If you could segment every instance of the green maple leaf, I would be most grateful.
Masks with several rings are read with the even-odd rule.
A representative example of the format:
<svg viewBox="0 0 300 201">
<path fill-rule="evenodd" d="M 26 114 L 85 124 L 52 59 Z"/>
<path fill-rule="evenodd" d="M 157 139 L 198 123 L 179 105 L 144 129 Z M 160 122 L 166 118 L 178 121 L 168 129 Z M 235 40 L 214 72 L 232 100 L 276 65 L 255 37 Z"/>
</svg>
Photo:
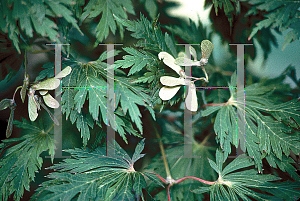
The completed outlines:
<svg viewBox="0 0 300 201">
<path fill-rule="evenodd" d="M 110 30 L 114 35 L 118 25 L 120 28 L 120 33 L 122 38 L 123 36 L 123 29 L 122 24 L 119 23 L 115 21 L 113 15 L 115 15 L 123 18 L 127 18 L 127 14 L 126 11 L 131 14 L 135 14 L 133 6 L 131 0 L 125 0 L 121 1 L 115 0 L 101 0 L 99 1 L 93 0 L 88 2 L 88 4 L 84 7 L 84 11 L 81 16 L 80 19 L 82 21 L 86 18 L 94 18 L 100 15 L 101 13 L 101 17 L 99 22 L 96 28 L 96 33 L 97 41 L 94 45 L 98 45 L 98 43 L 103 41 L 108 35 Z"/>
<path fill-rule="evenodd" d="M 145 155 L 140 153 L 144 150 L 144 139 L 138 143 L 132 158 L 114 141 L 113 145 L 109 143 L 107 144 L 114 150 L 115 156 L 106 156 L 106 151 L 102 148 L 98 148 L 93 151 L 80 149 L 73 149 L 65 150 L 72 155 L 72 159 L 66 159 L 62 162 L 49 168 L 56 170 L 48 176 L 52 180 L 44 182 L 31 199 L 38 200 L 60 200 L 62 199 L 66 201 L 76 198 L 79 200 L 117 200 L 130 201 L 136 200 L 136 197 L 143 196 L 142 189 L 145 189 L 146 183 L 144 176 L 152 175 L 151 180 L 153 175 L 149 173 L 144 173 L 135 171 L 133 166 L 136 161 Z"/>
<path fill-rule="evenodd" d="M 300 1 L 277 1 L 269 0 L 265 1 L 261 0 L 252 0 L 248 2 L 253 5 L 246 15 L 256 14 L 259 12 L 263 11 L 264 19 L 256 24 L 256 26 L 252 31 L 249 37 L 249 41 L 256 33 L 264 28 L 272 27 L 273 28 L 277 27 L 282 32 L 288 29 L 288 28 L 292 28 L 285 37 L 285 41 L 282 48 L 283 49 L 291 42 L 299 38 L 300 35 L 299 22 L 300 11 L 296 9 L 298 9 L 300 5 Z"/>
<path fill-rule="evenodd" d="M 253 169 L 246 170 L 237 172 L 237 170 L 249 167 L 255 164 L 244 155 L 240 155 L 230 163 L 223 169 L 224 155 L 221 150 L 217 150 L 216 155 L 216 162 L 209 159 L 210 166 L 219 174 L 219 177 L 215 184 L 208 187 L 201 187 L 198 189 L 193 190 L 193 192 L 199 194 L 205 193 L 210 193 L 210 200 L 239 200 L 240 198 L 244 200 L 250 200 L 249 197 L 251 197 L 257 200 L 273 200 L 277 199 L 290 200 L 294 200 L 300 197 L 299 184 L 299 182 L 280 182 L 274 183 L 274 181 L 278 181 L 281 178 L 271 175 L 263 175 L 259 174 Z M 272 195 L 263 194 L 252 190 L 253 188 L 265 192 L 271 193 Z"/>
<path fill-rule="evenodd" d="M 144 106 L 145 104 L 143 100 L 141 97 L 130 90 L 125 86 L 123 85 L 124 81 L 122 83 L 117 81 L 115 87 L 117 99 L 120 100 L 121 106 L 124 113 L 125 114 L 126 114 L 128 110 L 129 114 L 129 116 L 130 116 L 133 122 L 135 122 L 140 132 L 143 132 L 141 118 L 141 114 L 137 105 L 138 104 Z M 118 104 L 118 101 L 116 101 L 116 104 Z"/>
<path fill-rule="evenodd" d="M 240 12 L 238 4 L 239 4 L 239 2 L 235 0 L 213 0 L 213 2 L 215 9 L 215 13 L 218 14 L 218 7 L 224 10 L 225 14 L 227 17 L 230 23 L 230 26 L 232 26 L 233 15 L 239 12 Z"/>
<path fill-rule="evenodd" d="M 167 52 L 171 53 L 175 58 L 177 55 L 177 51 L 176 51 L 174 39 L 170 37 L 168 33 L 163 34 L 160 28 L 160 25 L 158 24 L 154 21 L 152 23 L 146 18 L 141 14 L 139 19 L 137 21 L 122 19 L 117 16 L 114 16 L 116 20 L 124 26 L 126 27 L 126 29 L 132 32 L 131 36 L 137 39 L 142 39 L 137 42 L 136 46 L 141 47 L 145 50 L 152 50 L 159 53 L 160 52 L 165 51 L 163 52 Z"/>
<path fill-rule="evenodd" d="M 200 45 L 203 40 L 207 40 L 206 39 L 211 41 L 211 37 L 209 32 L 208 32 L 207 28 L 205 28 L 199 18 L 198 23 L 198 27 L 195 22 L 190 19 L 188 24 L 182 21 L 180 26 L 177 25 L 167 26 L 164 27 L 167 29 L 174 35 L 176 35 L 181 38 L 188 43 L 193 44 L 199 44 L 199 46 L 194 46 L 192 47 L 197 48 L 199 48 L 199 53 L 201 53 L 200 49 Z M 199 59 L 202 55 L 198 55 Z M 210 63 L 214 61 L 210 59 Z M 213 77 L 210 77 L 210 82 L 212 78 Z M 216 81 L 219 82 L 219 80 Z M 213 92 L 215 91 L 214 89 Z"/>
<path fill-rule="evenodd" d="M 139 51 L 133 48 L 123 48 L 123 50 L 130 54 L 123 57 L 123 60 L 117 60 L 115 63 L 115 68 L 119 68 L 119 67 L 123 68 L 127 68 L 131 67 L 130 72 L 129 70 L 128 76 L 130 76 L 130 75 L 140 71 L 146 66 L 150 66 L 150 67 L 154 66 L 158 66 L 158 61 L 157 56 L 155 56 L 152 54 L 146 51 L 141 50 Z"/>
<path fill-rule="evenodd" d="M 156 19 L 151 22 L 141 14 L 139 19 L 137 21 L 122 19 L 115 15 L 116 20 L 126 27 L 126 29 L 132 32 L 131 36 L 140 40 L 134 45 L 142 49 L 137 50 L 133 48 L 123 48 L 130 55 L 124 55 L 123 60 L 119 60 L 115 62 L 115 68 L 127 68 L 131 67 L 129 75 L 134 74 L 132 83 L 150 83 L 150 86 L 147 86 L 150 90 L 147 91 L 151 93 L 151 98 L 148 96 L 151 106 L 157 103 L 161 103 L 161 99 L 158 97 L 159 87 L 158 89 L 159 79 L 163 72 L 158 68 L 160 62 L 157 55 L 150 54 L 150 51 L 154 51 L 157 53 L 162 52 L 160 51 L 168 52 L 177 58 L 177 52 L 174 38 L 167 33 L 163 34 L 158 23 Z M 152 114 L 153 118 L 155 116 Z"/>
<path fill-rule="evenodd" d="M 143 3 L 146 5 L 144 5 L 147 12 L 148 12 L 151 19 L 155 19 L 156 15 L 157 17 L 157 12 L 158 8 L 157 4 L 155 0 L 138 0 L 141 2 L 139 3 Z"/>
<path fill-rule="evenodd" d="M 62 112 L 66 114 L 66 119 L 70 119 L 72 123 L 76 123 L 76 127 L 80 132 L 85 146 L 90 137 L 90 130 L 94 124 L 93 120 L 96 120 L 97 125 L 102 120 L 105 124 L 109 123 L 114 126 L 114 128 L 127 143 L 126 133 L 132 134 L 136 136 L 142 136 L 139 134 L 143 133 L 140 110 L 137 105 L 145 106 L 151 113 L 154 118 L 155 118 L 153 110 L 150 106 L 150 97 L 145 92 L 149 93 L 146 89 L 135 85 L 130 82 L 128 78 L 123 77 L 123 72 L 118 69 L 114 70 L 116 75 L 107 74 L 107 64 L 103 61 L 107 59 L 107 57 L 116 56 L 120 51 L 114 51 L 114 55 L 110 52 L 104 52 L 100 55 L 98 60 L 86 64 L 78 62 L 70 55 L 68 59 L 64 60 L 62 64 L 64 66 L 72 66 L 72 72 L 67 76 L 62 79 Z M 106 89 L 107 85 L 107 77 L 114 79 L 115 87 L 115 105 L 116 107 L 114 115 L 107 113 L 107 93 Z M 44 78 L 53 76 L 53 63 L 48 63 L 43 66 L 44 69 L 35 80 L 40 80 Z M 132 123 L 128 119 L 130 118 L 137 125 L 140 133 L 135 130 L 133 128 Z M 88 111 L 82 110 L 83 106 L 87 101 L 88 105 Z"/>
<path fill-rule="evenodd" d="M 0 12 L 2 15 L 0 18 L 0 27 L 3 32 L 8 34 L 18 52 L 20 53 L 19 40 L 21 34 L 18 25 L 20 26 L 21 32 L 24 31 L 27 36 L 31 38 L 33 37 L 33 31 L 34 31 L 44 37 L 48 37 L 51 41 L 55 41 L 59 42 L 58 35 L 58 28 L 56 24 L 52 19 L 53 18 L 63 17 L 67 22 L 71 24 L 82 34 L 76 20 L 72 15 L 72 11 L 67 7 L 74 3 L 70 0 L 61 0 L 57 1 L 49 0 L 41 1 L 43 0 L 33 1 L 26 0 L 22 1 L 15 0 L 9 1 L 5 1 L 1 0 Z"/>
<path fill-rule="evenodd" d="M 300 138 L 298 133 L 294 131 L 291 127 L 287 126 L 284 122 L 294 122 L 299 121 L 299 116 L 300 114 L 298 110 L 300 103 L 298 100 L 294 100 L 281 104 L 277 105 L 268 99 L 268 94 L 273 88 L 260 86 L 258 83 L 245 87 L 245 92 L 239 92 L 242 94 L 237 94 L 232 88 L 231 91 L 231 97 L 227 103 L 222 106 L 213 106 L 202 112 L 202 116 L 206 116 L 218 110 L 214 126 L 214 129 L 217 135 L 218 142 L 220 142 L 221 147 L 225 153 L 225 159 L 231 152 L 230 143 L 238 147 L 238 142 L 244 143 L 241 147 L 245 153 L 247 150 L 248 155 L 254 158 L 254 160 L 260 172 L 263 170 L 261 168 L 262 164 L 262 154 L 269 154 L 273 153 L 278 159 L 282 160 L 282 151 L 287 157 L 292 150 L 295 153 L 299 153 L 300 149 Z M 243 131 L 237 130 L 237 126 L 236 113 L 243 114 L 245 110 L 245 117 L 244 122 L 245 134 L 239 136 L 237 132 L 243 133 Z M 237 95 L 244 96 L 245 93 L 245 103 L 235 101 L 237 96 Z M 236 82 L 235 74 L 234 72 L 230 86 L 234 86 Z M 262 112 L 268 113 L 274 117 L 265 115 Z M 241 136 L 245 136 L 242 139 Z"/>
<path fill-rule="evenodd" d="M 299 181 L 300 180 L 299 175 L 295 172 L 297 171 L 296 168 L 290 163 L 295 163 L 295 161 L 293 161 L 293 159 L 284 155 L 282 156 L 282 160 L 278 159 L 274 154 L 270 154 L 265 157 L 271 167 L 276 168 L 278 166 L 279 169 L 284 172 L 288 172 L 295 181 Z"/>
<path fill-rule="evenodd" d="M 38 123 L 29 121 L 29 122 L 22 117 L 22 122 L 14 121 L 15 126 L 23 129 L 27 134 L 19 138 L 15 138 L 3 140 L 0 146 L 1 153 L 6 147 L 10 146 L 11 147 L 5 150 L 1 158 L 0 165 L 0 172 L 1 176 L 0 181 L 0 200 L 7 200 L 10 195 L 14 194 L 14 200 L 19 200 L 23 195 L 25 188 L 28 192 L 30 189 L 30 182 L 34 180 L 36 172 L 40 170 L 44 161 L 40 155 L 44 151 L 48 151 L 51 156 L 53 162 L 54 155 L 54 151 L 53 126 L 53 122 L 40 119 Z M 19 142 L 13 146 L 11 145 L 15 142 Z M 48 122 L 43 124 L 42 122 Z"/>
</svg>

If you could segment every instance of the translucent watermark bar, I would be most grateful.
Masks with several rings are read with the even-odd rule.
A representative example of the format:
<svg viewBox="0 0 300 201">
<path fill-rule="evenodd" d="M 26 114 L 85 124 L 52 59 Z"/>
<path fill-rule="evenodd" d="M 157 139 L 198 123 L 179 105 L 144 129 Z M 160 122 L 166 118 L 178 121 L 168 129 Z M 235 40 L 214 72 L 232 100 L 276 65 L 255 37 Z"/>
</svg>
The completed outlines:
<svg viewBox="0 0 300 201">
<path fill-rule="evenodd" d="M 115 116 L 114 112 L 115 108 L 114 75 L 114 49 L 116 45 L 124 45 L 122 44 L 99 44 L 107 46 L 107 117 L 107 138 L 106 143 L 110 142 L 113 146 L 107 146 L 107 156 L 114 157 L 115 155 L 115 150 L 114 145 L 115 139 L 115 121 L 114 123 Z M 244 46 L 253 44 L 229 44 L 232 45 L 237 45 L 237 100 L 239 103 L 243 102 L 244 104 L 243 112 L 237 109 L 237 129 L 236 138 L 237 140 L 235 146 L 239 145 L 238 147 L 237 156 L 245 152 L 245 99 L 244 82 L 245 78 L 244 63 Z M 60 106 L 59 108 L 55 109 L 54 114 L 55 118 L 59 120 L 59 125 L 54 125 L 54 137 L 56 149 L 55 157 L 60 158 L 66 158 L 66 156 L 62 156 L 62 127 L 61 94 L 61 88 L 55 89 L 56 99 L 59 102 Z M 182 157 L 189 158 L 194 157 L 192 147 L 193 140 L 192 117 L 192 112 L 185 107 L 184 114 L 184 156 Z M 68 44 L 46 44 L 49 45 L 55 45 L 55 75 L 61 71 L 61 51 L 62 45 L 70 45 Z M 189 47 L 192 45 L 201 45 L 199 44 L 176 44 L 185 46 L 185 54 L 191 59 L 191 54 L 189 51 Z M 188 76 L 192 76 L 192 70 L 191 66 L 185 66 L 185 74 Z M 213 88 L 229 88 L 227 87 L 217 87 L 210 87 Z M 187 94 L 188 90 L 185 90 L 185 97 Z M 189 87 L 189 85 L 184 87 Z M 190 80 L 186 80 L 190 82 Z"/>
<path fill-rule="evenodd" d="M 114 49 L 115 45 L 124 45 L 122 44 L 99 44 L 102 45 L 107 45 L 107 86 L 102 86 L 107 89 L 107 117 L 106 115 L 107 123 L 107 142 L 109 142 L 114 146 L 107 146 L 107 156 L 115 157 L 114 140 L 115 142 L 115 118 L 114 114 L 115 106 L 114 80 Z M 62 121 L 61 98 L 61 86 L 60 88 L 56 88 L 55 93 L 55 97 L 59 104 L 58 108 L 54 109 L 54 116 L 58 121 L 59 125 L 54 125 L 54 140 L 56 149 L 54 158 L 69 158 L 69 156 L 62 156 Z M 62 45 L 71 45 L 69 44 L 45 44 L 48 45 L 55 45 L 55 62 L 54 75 L 58 74 L 61 70 L 61 60 L 62 62 L 61 53 Z M 67 87 L 77 89 L 81 88 L 98 88 L 98 86 L 84 86 L 86 87 L 78 86 L 73 87 Z"/>
<path fill-rule="evenodd" d="M 55 158 L 70 158 L 70 156 L 63 156 L 62 153 L 62 117 L 61 98 L 61 86 L 55 89 L 55 98 L 58 103 L 59 103 L 59 107 L 58 108 L 54 108 L 54 116 L 57 120 L 59 124 L 59 125 L 54 124 L 54 133 L 55 153 Z M 69 44 L 45 44 L 48 45 L 54 45 L 55 47 L 55 62 L 54 75 L 55 75 L 62 71 L 61 64 L 62 59 L 61 55 L 62 45 L 71 45 Z"/>
<path fill-rule="evenodd" d="M 111 121 L 112 119 L 115 120 L 115 113 L 114 115 L 115 107 L 115 99 L 114 78 L 114 54 L 115 49 L 114 49 L 116 45 L 124 45 L 122 44 L 98 44 L 101 45 L 105 45 L 107 48 L 107 100 L 107 117 L 106 115 L 107 122 L 107 126 L 106 147 L 106 155 L 110 157 L 115 157 L 115 121 Z M 112 145 L 114 146 L 110 146 L 109 147 L 108 142 Z"/>
<path fill-rule="evenodd" d="M 184 154 L 183 158 L 187 158 L 198 157 L 200 156 L 193 156 L 193 152 L 192 148 L 193 142 L 193 138 L 192 119 L 192 111 L 188 110 L 185 104 L 184 115 Z M 185 55 L 190 59 L 191 59 L 191 55 L 192 56 L 189 50 L 189 47 L 192 45 L 201 45 L 199 44 L 176 44 L 179 45 L 184 45 L 185 49 Z M 192 67 L 190 66 L 185 66 L 185 74 L 188 76 L 192 76 Z M 187 79 L 186 81 L 187 81 L 188 86 L 184 86 L 185 88 L 185 97 L 187 97 L 188 92 L 190 89 L 189 90 L 191 80 Z M 183 157 L 181 156 L 176 156 L 179 157 Z"/>
<path fill-rule="evenodd" d="M 239 103 L 243 103 L 243 109 L 242 111 L 238 109 L 237 110 L 237 129 L 236 137 L 237 141 L 235 142 L 236 148 L 237 146 L 236 156 L 231 157 L 229 158 L 234 158 L 239 155 L 244 154 L 245 150 L 246 152 L 245 145 L 245 95 L 245 77 L 244 56 L 244 47 L 247 45 L 254 45 L 252 44 L 228 44 L 231 45 L 236 45 L 237 47 L 237 97 L 236 101 Z"/>
<path fill-rule="evenodd" d="M 236 156 L 228 156 L 231 158 L 235 158 L 239 155 L 243 154 L 245 151 L 245 81 L 244 58 L 244 45 L 254 45 L 252 44 L 229 44 L 232 45 L 237 45 L 237 83 L 235 88 L 237 89 L 237 102 L 244 104 L 243 110 L 237 110 L 237 121 L 236 123 L 237 129 L 235 146 L 239 148 L 237 148 Z M 193 155 L 192 144 L 193 139 L 192 118 L 192 112 L 185 108 L 184 113 L 184 155 L 183 157 L 188 158 L 198 157 Z M 199 44 L 176 44 L 185 46 L 185 55 L 191 59 L 191 54 L 189 51 L 189 47 L 192 45 L 201 45 Z M 216 89 L 226 89 L 230 88 L 227 86 L 221 87 L 223 86 L 217 86 L 215 87 L 198 87 L 196 88 L 209 89 L 207 88 Z M 188 76 L 192 76 L 191 66 L 185 66 L 185 74 Z M 187 96 L 187 90 L 184 95 Z M 204 95 L 202 92 L 203 97 L 204 99 Z M 183 156 L 179 156 L 177 157 L 181 157 Z M 191 80 L 186 80 L 189 81 Z M 229 86 L 232 87 L 234 86 Z"/>
</svg>

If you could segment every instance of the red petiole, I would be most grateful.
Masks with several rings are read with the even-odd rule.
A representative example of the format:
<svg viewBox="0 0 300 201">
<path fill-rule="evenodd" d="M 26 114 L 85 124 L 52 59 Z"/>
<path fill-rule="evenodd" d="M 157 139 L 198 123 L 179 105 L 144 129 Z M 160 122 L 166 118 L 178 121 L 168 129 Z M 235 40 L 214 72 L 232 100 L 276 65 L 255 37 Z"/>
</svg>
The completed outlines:
<svg viewBox="0 0 300 201">
<path fill-rule="evenodd" d="M 226 105 L 229 103 L 225 102 L 227 103 L 211 103 L 203 105 L 201 106 L 204 107 L 209 106 L 222 105 Z"/>
<path fill-rule="evenodd" d="M 178 184 L 187 179 L 193 179 L 201 182 L 205 184 L 212 185 L 216 183 L 216 181 L 208 181 L 195 177 L 189 176 L 191 177 L 184 177 L 180 179 L 176 180 L 173 180 L 175 181 L 171 183 L 168 181 L 167 183 L 166 179 L 163 178 L 159 175 L 155 173 L 151 172 L 149 172 L 155 174 L 163 183 L 168 184 L 167 190 L 168 200 L 169 201 L 171 201 L 170 194 L 170 187 L 175 184 Z"/>
</svg>

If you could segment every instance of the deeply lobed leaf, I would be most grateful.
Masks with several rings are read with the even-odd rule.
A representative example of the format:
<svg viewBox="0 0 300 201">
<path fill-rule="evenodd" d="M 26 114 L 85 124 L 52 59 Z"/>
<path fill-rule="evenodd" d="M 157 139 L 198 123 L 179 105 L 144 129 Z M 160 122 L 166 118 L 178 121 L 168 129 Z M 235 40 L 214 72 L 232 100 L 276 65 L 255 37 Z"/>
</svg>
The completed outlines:
<svg viewBox="0 0 300 201">
<path fill-rule="evenodd" d="M 44 151 L 48 151 L 51 156 L 53 161 L 54 153 L 54 145 L 53 134 L 51 130 L 52 124 L 44 124 L 47 126 L 43 127 L 40 120 L 39 124 L 32 122 L 28 121 L 22 118 L 22 122 L 14 121 L 15 125 L 20 128 L 24 129 L 24 131 L 28 133 L 20 138 L 11 139 L 3 140 L 2 145 L 6 144 L 10 145 L 14 142 L 19 142 L 6 150 L 1 158 L 0 165 L 0 172 L 1 176 L 0 181 L 0 200 L 7 200 L 10 195 L 14 194 L 14 200 L 20 200 L 23 195 L 25 188 L 28 192 L 30 189 L 30 182 L 34 181 L 35 173 L 41 169 L 43 163 L 43 159 L 39 155 Z M 1 145 L 1 149 L 5 147 Z"/>
<path fill-rule="evenodd" d="M 62 162 L 49 168 L 57 171 L 47 176 L 53 180 L 44 182 L 31 199 L 38 200 L 60 200 L 62 199 L 66 201 L 75 199 L 80 200 L 136 200 L 137 197 L 143 196 L 142 189 L 146 188 L 146 182 L 143 175 L 150 176 L 150 173 L 144 174 L 140 172 L 136 172 L 133 168 L 134 162 L 144 155 L 140 154 L 144 147 L 144 140 L 141 140 L 137 146 L 132 160 L 128 155 L 115 141 L 113 145 L 109 143 L 107 144 L 114 149 L 115 156 L 106 156 L 106 150 L 99 147 L 93 151 L 80 149 L 70 149 L 65 151 L 70 153 L 72 157 L 71 159 L 66 159 Z"/>
<path fill-rule="evenodd" d="M 67 7 L 73 4 L 70 0 L 65 1 L 61 0 L 57 1 L 50 0 L 40 1 L 33 1 L 27 0 L 21 1 L 15 0 L 9 1 L 5 1 L 1 0 L 0 8 L 0 12 L 2 15 L 0 19 L 0 27 L 3 33 L 8 32 L 8 37 L 12 40 L 15 47 L 20 54 L 19 39 L 20 33 L 19 29 L 17 25 L 20 24 L 21 31 L 24 31 L 27 36 L 31 38 L 33 37 L 33 31 L 34 31 L 44 37 L 48 37 L 51 41 L 55 41 L 59 42 L 58 35 L 59 35 L 57 26 L 52 19 L 52 17 L 63 17 L 67 22 L 71 24 L 81 33 L 82 33 L 77 23 L 76 19 L 72 15 L 72 11 Z"/>
<path fill-rule="evenodd" d="M 299 39 L 300 33 L 297 24 L 299 25 L 299 18 L 300 12 L 298 9 L 300 5 L 300 1 L 277 1 L 269 0 L 265 1 L 261 0 L 252 0 L 248 2 L 253 5 L 246 15 L 255 14 L 259 12 L 263 12 L 265 19 L 257 23 L 255 29 L 254 27 L 249 37 L 249 41 L 259 31 L 260 31 L 264 28 L 272 27 L 273 28 L 278 28 L 281 32 L 286 30 L 291 27 L 292 29 L 285 37 L 285 41 L 282 48 L 283 49 L 291 42 L 295 40 Z"/>
<path fill-rule="evenodd" d="M 135 14 L 133 6 L 131 0 L 125 0 L 121 1 L 115 0 L 101 0 L 99 1 L 93 0 L 88 2 L 86 6 L 84 7 L 84 11 L 81 16 L 80 19 L 82 21 L 86 18 L 94 18 L 100 15 L 101 13 L 101 18 L 98 24 L 96 29 L 96 33 L 97 41 L 95 45 L 99 44 L 98 43 L 103 41 L 108 35 L 110 30 L 114 35 L 118 25 L 120 28 L 120 33 L 122 37 L 123 35 L 123 31 L 122 24 L 118 22 L 115 21 L 113 15 L 115 15 L 123 18 L 127 18 L 127 14 L 126 11 L 131 14 Z"/>
<path fill-rule="evenodd" d="M 231 152 L 231 144 L 241 148 L 244 152 L 247 151 L 248 155 L 253 158 L 258 169 L 261 173 L 262 160 L 263 156 L 273 154 L 279 159 L 282 160 L 282 151 L 287 157 L 292 150 L 295 153 L 299 153 L 300 149 L 299 143 L 300 139 L 299 134 L 291 129 L 289 125 L 298 121 L 300 113 L 298 109 L 299 101 L 297 100 L 293 100 L 289 102 L 277 105 L 267 99 L 267 94 L 273 89 L 269 87 L 263 87 L 257 84 L 246 86 L 245 91 L 245 103 L 235 101 L 238 94 L 235 91 L 231 90 L 232 95 L 229 102 L 223 106 L 217 105 L 207 109 L 202 112 L 203 117 L 218 110 L 214 126 L 214 129 L 217 135 L 217 140 L 220 144 L 224 152 L 226 158 Z M 238 127 L 237 122 L 237 117 L 243 124 Z M 266 116 L 265 113 L 268 113 L 274 117 Z M 245 112 L 245 118 L 243 118 L 243 113 Z M 234 86 L 234 83 L 230 84 Z"/>
<path fill-rule="evenodd" d="M 211 167 L 217 171 L 219 175 L 219 177 L 215 184 L 214 184 L 209 187 L 201 187 L 192 191 L 195 193 L 200 194 L 210 192 L 210 200 L 239 200 L 239 198 L 246 200 L 250 200 L 249 197 L 251 197 L 257 200 L 274 200 L 278 199 L 289 200 L 294 200 L 300 197 L 300 192 L 296 189 L 299 188 L 299 181 L 295 182 L 280 182 L 274 183 L 274 181 L 278 181 L 280 178 L 273 175 L 263 175 L 259 174 L 253 169 L 246 170 L 235 172 L 237 170 L 251 166 L 255 164 L 250 160 L 250 158 L 244 155 L 240 155 L 230 163 L 222 170 L 223 163 L 224 155 L 221 150 L 216 150 L 216 163 L 210 160 Z M 272 194 L 270 195 L 259 193 L 253 190 L 253 188 Z M 289 194 L 293 196 L 289 196 Z"/>
</svg>

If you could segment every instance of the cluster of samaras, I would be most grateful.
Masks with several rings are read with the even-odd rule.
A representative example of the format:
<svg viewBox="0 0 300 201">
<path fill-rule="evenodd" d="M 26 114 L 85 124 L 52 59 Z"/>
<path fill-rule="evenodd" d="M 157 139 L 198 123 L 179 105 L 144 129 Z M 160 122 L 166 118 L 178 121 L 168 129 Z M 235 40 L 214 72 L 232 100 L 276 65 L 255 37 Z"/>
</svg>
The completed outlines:
<svg viewBox="0 0 300 201">
<path fill-rule="evenodd" d="M 161 76 L 160 81 L 164 86 L 160 90 L 159 95 L 162 100 L 170 100 L 178 91 L 182 85 L 187 86 L 187 91 L 188 89 L 187 95 L 185 101 L 187 109 L 191 111 L 197 111 L 198 107 L 196 89 L 194 82 L 198 80 L 202 80 L 208 83 L 208 77 L 205 70 L 203 66 L 206 65 L 213 49 L 213 44 L 208 40 L 203 40 L 201 43 L 201 47 L 202 57 L 198 62 L 197 58 L 197 54 L 195 50 L 192 46 L 189 47 L 190 53 L 193 56 L 194 60 L 189 59 L 186 55 L 182 52 L 178 54 L 178 58 L 174 59 L 169 53 L 165 52 L 159 52 L 158 56 L 160 60 L 163 59 L 164 64 L 165 64 L 174 70 L 180 77 L 178 78 L 173 77 L 169 76 Z M 197 78 L 191 77 L 186 75 L 184 71 L 180 66 L 200 66 L 205 73 L 206 77 Z"/>
</svg>

